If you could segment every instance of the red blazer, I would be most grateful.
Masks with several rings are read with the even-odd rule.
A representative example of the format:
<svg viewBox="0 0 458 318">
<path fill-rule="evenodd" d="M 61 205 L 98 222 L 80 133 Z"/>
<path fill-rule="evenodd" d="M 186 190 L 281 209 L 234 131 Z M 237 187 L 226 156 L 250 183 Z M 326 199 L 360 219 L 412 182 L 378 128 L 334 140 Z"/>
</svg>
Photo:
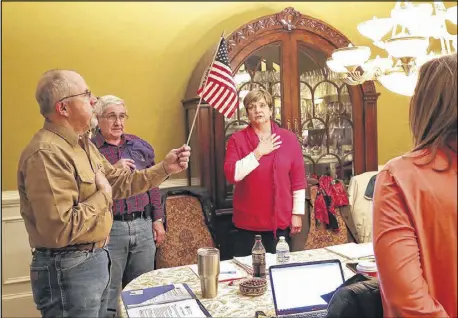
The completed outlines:
<svg viewBox="0 0 458 318">
<path fill-rule="evenodd" d="M 306 177 L 301 147 L 296 136 L 290 131 L 280 128 L 272 122 L 272 133 L 279 135 L 282 142 L 281 147 L 260 159 L 260 165 L 242 180 L 237 182 L 234 179 L 236 162 L 246 156 L 257 147 L 259 140 L 251 126 L 233 134 L 228 142 L 224 167 L 225 174 L 228 182 L 235 184 L 233 203 L 233 222 L 236 227 L 243 229 L 255 231 L 269 231 L 279 229 L 284 229 L 290 226 L 291 222 L 293 203 L 293 191 L 306 189 Z"/>
</svg>

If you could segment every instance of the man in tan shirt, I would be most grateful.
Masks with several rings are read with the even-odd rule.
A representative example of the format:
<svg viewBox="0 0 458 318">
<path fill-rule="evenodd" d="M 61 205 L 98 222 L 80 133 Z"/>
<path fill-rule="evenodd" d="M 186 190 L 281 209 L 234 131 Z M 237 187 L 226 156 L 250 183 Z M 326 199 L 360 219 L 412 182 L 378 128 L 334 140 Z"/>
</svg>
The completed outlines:
<svg viewBox="0 0 458 318">
<path fill-rule="evenodd" d="M 45 73 L 39 81 L 36 92 L 36 98 L 45 121 L 44 127 L 36 133 L 21 155 L 18 170 L 18 186 L 20 197 L 21 214 L 28 232 L 30 245 L 34 249 L 31 267 L 31 281 L 34 300 L 43 317 L 105 317 L 111 263 L 106 245 L 113 221 L 111 209 L 113 199 L 121 199 L 145 192 L 161 183 L 171 174 L 177 173 L 187 168 L 191 149 L 187 146 L 171 150 L 163 161 L 147 169 L 134 171 L 114 168 L 88 139 L 87 133 L 96 99 L 91 93 L 84 79 L 76 72 L 65 70 L 52 70 Z"/>
</svg>

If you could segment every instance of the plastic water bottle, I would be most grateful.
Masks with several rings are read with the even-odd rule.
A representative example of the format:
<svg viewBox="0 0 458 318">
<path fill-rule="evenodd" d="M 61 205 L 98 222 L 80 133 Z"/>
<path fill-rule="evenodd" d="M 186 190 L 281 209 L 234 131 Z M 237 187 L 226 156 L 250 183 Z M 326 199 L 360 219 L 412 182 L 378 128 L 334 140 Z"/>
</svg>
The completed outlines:
<svg viewBox="0 0 458 318">
<path fill-rule="evenodd" d="M 288 243 L 286 241 L 284 236 L 279 237 L 279 241 L 276 246 L 276 258 L 277 264 L 281 264 L 288 263 L 290 258 L 290 251 Z"/>
</svg>

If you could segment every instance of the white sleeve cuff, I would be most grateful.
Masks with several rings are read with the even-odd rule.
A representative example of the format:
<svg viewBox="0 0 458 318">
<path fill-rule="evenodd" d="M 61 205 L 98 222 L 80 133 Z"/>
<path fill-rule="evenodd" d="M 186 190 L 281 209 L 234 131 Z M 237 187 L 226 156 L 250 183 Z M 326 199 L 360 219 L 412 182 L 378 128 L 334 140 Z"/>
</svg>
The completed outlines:
<svg viewBox="0 0 458 318">
<path fill-rule="evenodd" d="M 243 180 L 246 176 L 259 166 L 259 163 L 255 156 L 253 152 L 249 154 L 236 162 L 235 173 L 234 179 L 236 182 L 239 181 Z"/>
<path fill-rule="evenodd" d="M 292 214 L 299 215 L 304 215 L 305 213 L 305 202 L 306 194 L 305 189 L 300 189 L 302 190 L 297 190 L 293 192 L 293 209 Z"/>
</svg>

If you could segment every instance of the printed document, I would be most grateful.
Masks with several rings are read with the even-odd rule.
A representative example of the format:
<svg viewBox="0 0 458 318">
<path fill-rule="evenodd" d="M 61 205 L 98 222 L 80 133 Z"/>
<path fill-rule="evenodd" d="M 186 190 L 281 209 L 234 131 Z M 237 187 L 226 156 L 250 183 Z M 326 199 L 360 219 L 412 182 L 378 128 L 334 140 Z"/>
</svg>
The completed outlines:
<svg viewBox="0 0 458 318">
<path fill-rule="evenodd" d="M 205 313 L 203 312 L 195 299 L 188 299 L 180 301 L 171 303 L 158 304 L 154 304 L 138 307 L 131 308 L 127 309 L 128 315 L 130 317 L 206 317 Z"/>
</svg>

